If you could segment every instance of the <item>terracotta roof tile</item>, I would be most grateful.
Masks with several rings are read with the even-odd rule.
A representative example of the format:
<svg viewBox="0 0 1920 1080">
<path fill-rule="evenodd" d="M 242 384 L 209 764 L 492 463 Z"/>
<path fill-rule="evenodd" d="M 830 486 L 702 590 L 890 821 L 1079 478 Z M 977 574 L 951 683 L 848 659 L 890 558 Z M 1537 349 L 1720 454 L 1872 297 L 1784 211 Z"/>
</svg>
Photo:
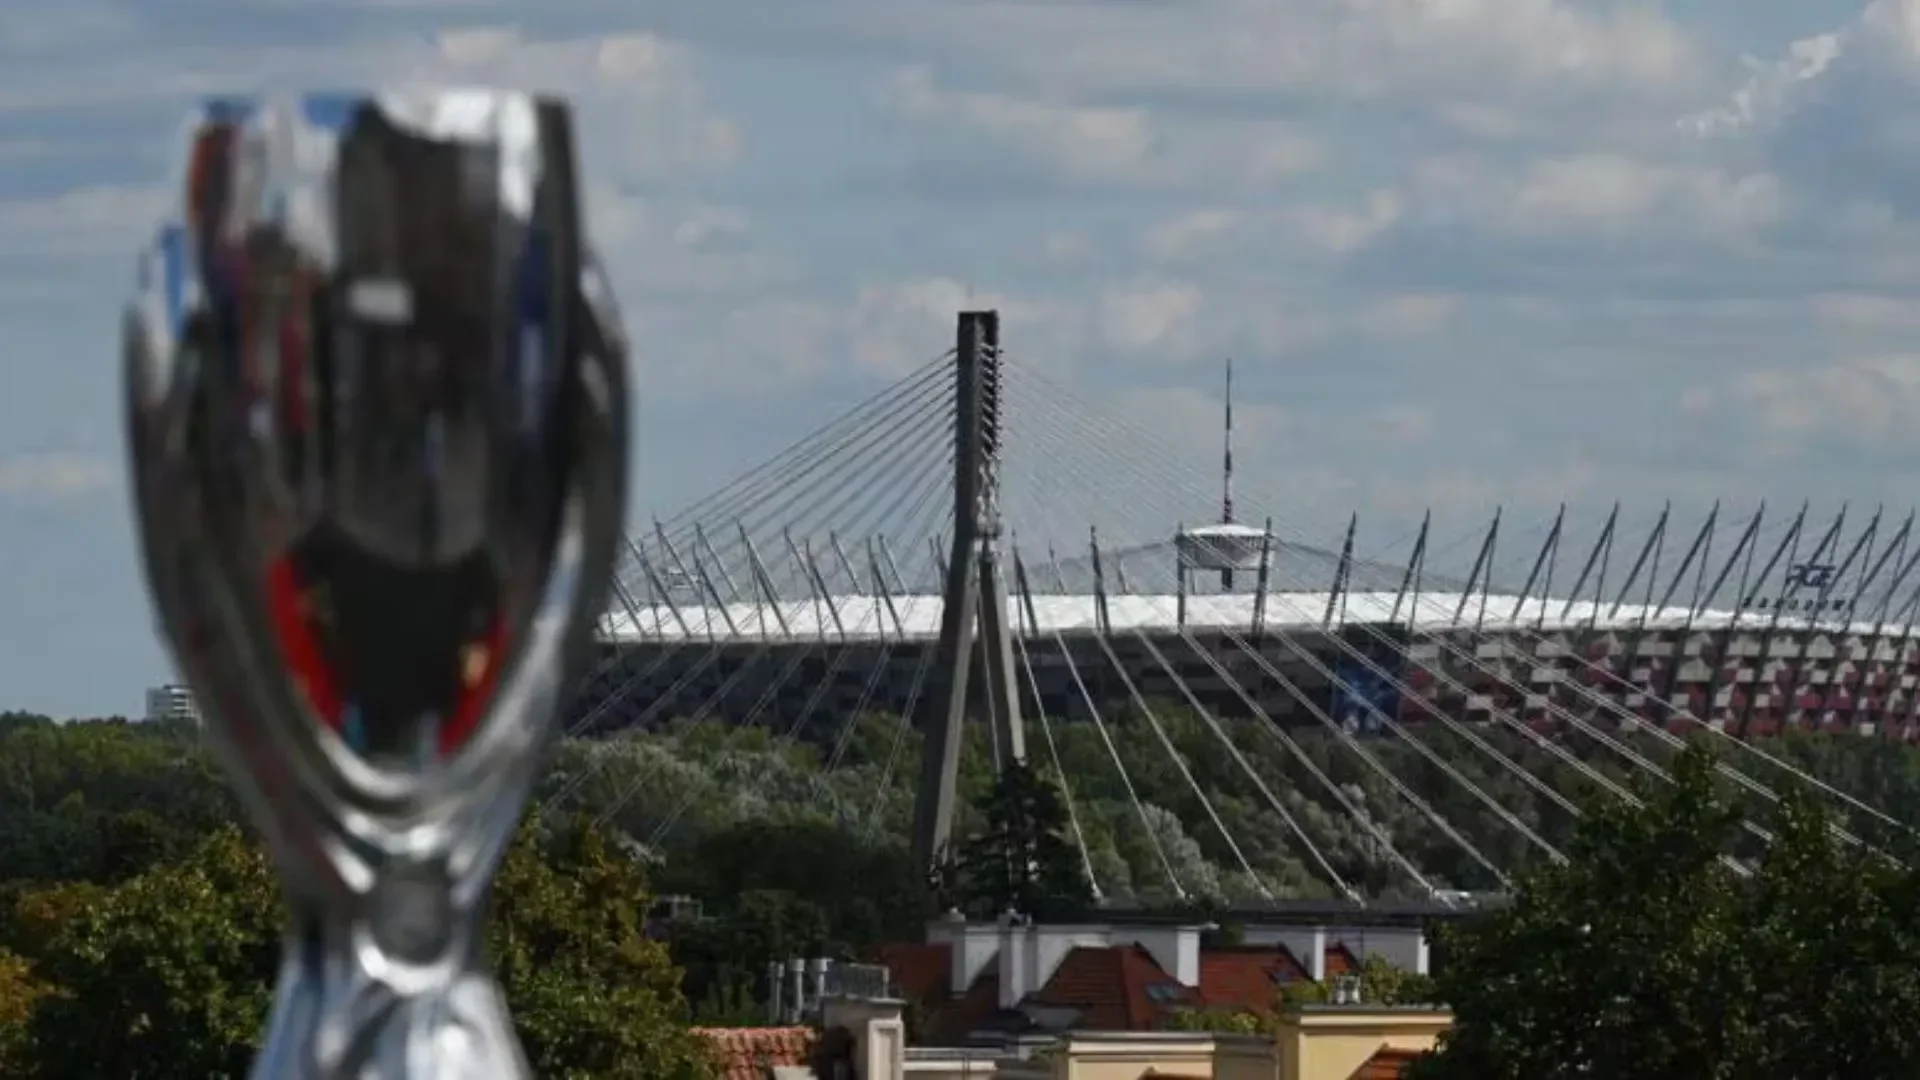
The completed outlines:
<svg viewBox="0 0 1920 1080">
<path fill-rule="evenodd" d="M 694 1033 L 708 1039 L 715 1046 L 719 1061 L 719 1080 L 764 1080 L 770 1068 L 776 1066 L 802 1066 L 808 1064 L 817 1035 L 810 1027 L 725 1028 L 695 1028 Z"/>
<path fill-rule="evenodd" d="M 962 995 L 956 998 L 947 993 L 945 983 L 940 988 L 941 996 L 932 1000 L 927 1010 L 927 1027 L 931 1041 L 943 1045 L 962 1045 L 973 1032 L 983 1029 L 988 1021 L 999 1011 L 999 981 L 997 971 L 990 968 Z"/>
<path fill-rule="evenodd" d="M 1328 945 L 1325 951 L 1325 973 L 1328 978 L 1357 973 L 1362 969 L 1362 963 L 1344 943 L 1336 942 Z"/>
<path fill-rule="evenodd" d="M 1287 948 L 1280 946 L 1244 946 L 1206 949 L 1201 953 L 1199 995 L 1207 1008 L 1251 1011 L 1263 1014 L 1270 1012 L 1275 1002 L 1277 989 L 1282 985 L 1310 978 L 1309 974 Z"/>
<path fill-rule="evenodd" d="M 1166 973 L 1142 947 L 1131 945 L 1108 947 L 1076 947 L 1068 953 L 1047 983 L 1029 998 L 1036 1004 L 1077 1009 L 1081 1013 L 1076 1028 L 1098 1030 L 1151 1030 L 1166 1013 L 1177 1008 L 1191 1008 L 1203 1004 L 1201 996 Z"/>
<path fill-rule="evenodd" d="M 1311 978 L 1305 966 L 1285 946 L 1269 945 L 1202 949 L 1199 987 L 1185 987 L 1161 968 L 1142 946 L 1127 946 L 1080 946 L 1070 950 L 1046 984 L 1027 999 L 1037 1005 L 1077 1010 L 1076 1028 L 1098 1030 L 1149 1030 L 1159 1027 L 1169 1012 L 1186 1007 L 1270 1012 L 1279 986 Z M 876 958 L 888 967 L 902 996 L 924 1008 L 924 1037 L 954 1043 L 987 1025 L 999 1010 L 997 969 L 990 963 L 964 995 L 950 993 L 952 950 L 944 944 L 897 943 L 880 946 Z M 1326 948 L 1326 969 L 1329 977 L 1359 970 L 1359 961 L 1346 946 L 1336 943 Z"/>
<path fill-rule="evenodd" d="M 908 943 L 882 944 L 877 951 L 879 962 L 888 968 L 892 981 L 904 998 L 922 1002 L 939 1000 L 949 995 L 952 964 L 952 949 L 945 944 Z"/>
</svg>

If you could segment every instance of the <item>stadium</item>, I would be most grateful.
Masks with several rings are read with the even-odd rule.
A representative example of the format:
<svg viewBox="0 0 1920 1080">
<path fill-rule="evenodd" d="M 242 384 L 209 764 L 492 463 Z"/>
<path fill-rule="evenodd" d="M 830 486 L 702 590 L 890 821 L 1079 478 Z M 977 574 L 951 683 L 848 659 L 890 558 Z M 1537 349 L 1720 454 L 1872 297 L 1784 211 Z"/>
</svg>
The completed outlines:
<svg viewBox="0 0 1920 1080">
<path fill-rule="evenodd" d="M 1109 557 L 1112 570 L 1157 559 L 1189 581 L 1203 573 L 1249 581 L 1244 591 L 1145 594 L 1127 591 L 1015 588 L 1008 599 L 1026 713 L 1073 719 L 1144 700 L 1184 700 L 1220 713 L 1264 713 L 1282 723 L 1314 723 L 1316 709 L 1364 730 L 1389 717 L 1411 724 L 1446 716 L 1490 722 L 1495 712 L 1518 714 L 1533 728 L 1604 715 L 1688 726 L 1697 718 L 1736 734 L 1769 734 L 1791 725 L 1840 726 L 1907 737 L 1913 720 L 1912 605 L 1887 602 L 1911 565 L 1903 562 L 1875 597 L 1872 572 L 1844 596 L 1832 584 L 1846 564 L 1800 562 L 1779 570 L 1780 584 L 1751 583 L 1748 605 L 1650 604 L 1527 591 L 1383 588 L 1369 578 L 1385 569 L 1286 544 L 1261 531 L 1213 527 Z M 625 675 L 622 692 L 655 716 L 690 716 L 740 705 L 777 721 L 809 709 L 911 712 L 924 689 L 945 599 L 927 588 L 825 590 L 825 581 L 798 597 L 680 604 L 665 590 L 611 615 L 601 637 L 603 677 Z M 1281 561 L 1325 566 L 1327 581 L 1317 590 L 1263 591 L 1258 586 Z M 1265 545 L 1271 561 L 1265 573 L 1243 551 Z"/>
<path fill-rule="evenodd" d="M 1883 514 L 1727 513 L 1717 506 L 1689 523 L 1669 508 L 1637 527 L 1616 507 L 1580 538 L 1566 509 L 1530 533 L 1497 514 L 1447 546 L 1429 517 L 1393 561 L 1356 554 L 1356 515 L 1330 545 L 1290 538 L 1273 524 L 1235 523 L 1230 378 L 1225 410 L 1223 470 L 1206 479 L 1213 524 L 1177 525 L 1180 508 L 1156 515 L 1142 496 L 1199 487 L 1194 478 L 1144 477 L 1113 496 L 1072 475 L 1071 422 L 1042 377 L 1018 378 L 995 349 L 988 433 L 997 456 L 1045 463 L 1018 475 L 994 461 L 973 470 L 987 479 L 956 491 L 957 398 L 952 353 L 876 396 L 703 503 L 630 539 L 615 601 L 599 629 L 600 660 L 575 709 L 580 734 L 708 715 L 787 728 L 864 710 L 916 717 L 949 680 L 938 661 L 957 510 L 995 488 L 1000 534 L 962 540 L 980 564 L 972 575 L 985 633 L 970 635 L 969 713 L 991 715 L 996 679 L 1022 716 L 1077 721 L 1160 702 L 1291 726 L 1333 724 L 1363 735 L 1400 723 L 1519 723 L 1542 733 L 1566 726 L 1709 728 L 1742 737 L 1807 726 L 1910 738 L 1916 721 L 1912 523 Z M 1167 535 L 1124 542 L 1155 527 L 1110 523 L 1116 505 L 1165 528 Z M 1031 522 L 1069 522 L 1035 550 Z M 1107 449 L 1094 449 L 1103 473 L 1125 475 Z M 1123 432 L 1104 441 L 1138 446 L 1151 433 Z M 1082 445 L 1101 442 L 1083 416 L 1077 424 Z M 1005 626 L 1005 662 L 996 657 L 994 622 Z"/>
<path fill-rule="evenodd" d="M 1520 746 L 1547 755 L 1618 798 L 1633 796 L 1589 759 L 1614 755 L 1646 775 L 1667 776 L 1657 759 L 1694 738 L 1714 739 L 1809 780 L 1759 743 L 1793 728 L 1912 740 L 1917 719 L 1913 517 L 1849 513 L 1708 510 L 1692 520 L 1667 507 L 1640 523 L 1615 503 L 1586 528 L 1564 503 L 1546 522 L 1523 522 L 1499 509 L 1470 529 L 1449 534 L 1427 512 L 1401 544 L 1375 542 L 1351 511 L 1327 543 L 1279 521 L 1278 509 L 1298 509 L 1286 496 L 1235 487 L 1230 370 L 1218 470 L 1200 469 L 1151 431 L 1104 413 L 999 349 L 997 315 L 963 312 L 955 347 L 704 500 L 629 537 L 611 605 L 598 627 L 596 664 L 575 695 L 569 732 L 602 736 L 684 722 L 756 727 L 822 747 L 833 768 L 860 716 L 891 716 L 895 756 L 908 725 L 925 734 L 913 832 L 917 854 L 932 860 L 952 835 L 965 730 L 986 728 L 995 766 L 1056 751 L 1057 724 L 1093 724 L 1136 809 L 1139 801 L 1109 730 L 1121 722 L 1147 725 L 1191 788 L 1195 783 L 1160 718 L 1175 709 L 1208 725 L 1229 757 L 1289 824 L 1284 801 L 1226 731 L 1266 734 L 1363 829 L 1388 843 L 1347 788 L 1317 767 L 1292 734 L 1317 728 L 1467 851 L 1473 848 L 1413 787 L 1455 784 L 1546 852 L 1554 848 L 1461 768 L 1476 753 L 1570 813 L 1575 806 L 1514 756 Z M 1428 779 L 1405 780 L 1367 747 L 1403 741 Z M 1743 773 L 1738 780 L 1762 796 L 1774 791 Z"/>
</svg>

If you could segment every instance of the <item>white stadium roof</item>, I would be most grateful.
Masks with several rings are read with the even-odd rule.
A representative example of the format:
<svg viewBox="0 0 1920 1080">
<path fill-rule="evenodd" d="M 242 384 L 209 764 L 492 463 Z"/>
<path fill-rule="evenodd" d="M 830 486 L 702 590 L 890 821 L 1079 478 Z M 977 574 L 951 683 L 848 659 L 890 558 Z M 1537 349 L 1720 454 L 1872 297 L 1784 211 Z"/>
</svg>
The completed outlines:
<svg viewBox="0 0 1920 1080">
<path fill-rule="evenodd" d="M 922 593 L 886 598 L 873 595 L 838 595 L 830 601 L 805 599 L 775 604 L 731 603 L 724 607 L 679 604 L 678 613 L 665 604 L 610 611 L 599 632 L 602 641 L 633 643 L 669 641 L 762 640 L 767 638 L 895 640 L 938 637 L 942 605 L 941 596 Z M 1423 592 L 1417 604 L 1403 596 L 1395 617 L 1395 591 L 1356 591 L 1347 593 L 1334 612 L 1335 625 L 1411 621 L 1417 631 L 1479 628 L 1485 631 L 1580 629 L 1592 622 L 1604 629 L 1674 629 L 1688 625 L 1689 610 L 1681 605 L 1661 609 L 1587 601 L 1494 594 L 1463 597 L 1461 593 Z M 1110 631 L 1175 631 L 1179 600 L 1175 595 L 1109 594 L 1106 603 Z M 1034 594 L 1030 598 L 1041 635 L 1091 633 L 1098 629 L 1097 600 L 1092 594 Z M 1188 595 L 1185 626 L 1191 630 L 1252 627 L 1255 595 L 1249 593 Z M 1317 630 L 1328 612 L 1328 592 L 1269 592 L 1262 626 L 1274 630 Z M 1737 616 L 1739 627 L 1750 630 L 1819 628 L 1838 633 L 1872 633 L 1872 622 L 1842 623 L 1749 610 Z M 1707 610 L 1694 613 L 1690 625 L 1697 630 L 1727 629 L 1735 620 L 1734 612 Z M 1028 633 L 1020 597 L 1009 597 L 1009 617 L 1016 635 Z"/>
</svg>

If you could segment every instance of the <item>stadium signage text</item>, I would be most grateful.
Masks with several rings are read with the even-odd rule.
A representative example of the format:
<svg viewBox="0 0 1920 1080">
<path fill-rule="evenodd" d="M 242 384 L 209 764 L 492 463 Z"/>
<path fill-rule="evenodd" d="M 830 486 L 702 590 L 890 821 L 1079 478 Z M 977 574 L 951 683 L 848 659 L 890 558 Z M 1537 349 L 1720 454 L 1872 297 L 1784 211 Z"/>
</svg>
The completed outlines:
<svg viewBox="0 0 1920 1080">
<path fill-rule="evenodd" d="M 1853 599 L 1829 598 L 1827 594 L 1837 580 L 1837 569 L 1833 564 L 1808 562 L 1790 565 L 1785 573 L 1781 595 L 1773 598 L 1750 598 L 1747 606 L 1763 611 L 1806 614 L 1841 612 L 1853 608 Z M 1812 596 L 1802 595 L 1811 592 Z"/>
<path fill-rule="evenodd" d="M 1790 566 L 1786 574 L 1785 585 L 1789 595 L 1803 589 L 1826 590 L 1831 584 L 1835 576 L 1835 567 L 1829 564 L 1802 563 Z"/>
</svg>

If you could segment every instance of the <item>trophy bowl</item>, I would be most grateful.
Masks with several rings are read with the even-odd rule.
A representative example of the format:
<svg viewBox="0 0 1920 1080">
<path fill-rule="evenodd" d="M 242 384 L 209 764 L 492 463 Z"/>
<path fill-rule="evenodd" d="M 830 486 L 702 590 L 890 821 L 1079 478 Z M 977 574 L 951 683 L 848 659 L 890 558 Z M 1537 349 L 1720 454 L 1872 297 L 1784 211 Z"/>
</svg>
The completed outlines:
<svg viewBox="0 0 1920 1080">
<path fill-rule="evenodd" d="M 610 292 L 583 237 L 570 111 L 564 103 L 510 91 L 455 90 L 210 100 L 189 123 L 178 201 L 142 256 L 122 342 L 136 513 L 148 582 L 163 634 L 199 700 L 211 738 L 279 866 L 292 919 L 273 1021 L 255 1076 L 521 1076 L 527 1073 L 494 983 L 480 970 L 478 941 L 488 885 L 523 809 L 614 569 L 626 482 L 626 349 Z"/>
</svg>

